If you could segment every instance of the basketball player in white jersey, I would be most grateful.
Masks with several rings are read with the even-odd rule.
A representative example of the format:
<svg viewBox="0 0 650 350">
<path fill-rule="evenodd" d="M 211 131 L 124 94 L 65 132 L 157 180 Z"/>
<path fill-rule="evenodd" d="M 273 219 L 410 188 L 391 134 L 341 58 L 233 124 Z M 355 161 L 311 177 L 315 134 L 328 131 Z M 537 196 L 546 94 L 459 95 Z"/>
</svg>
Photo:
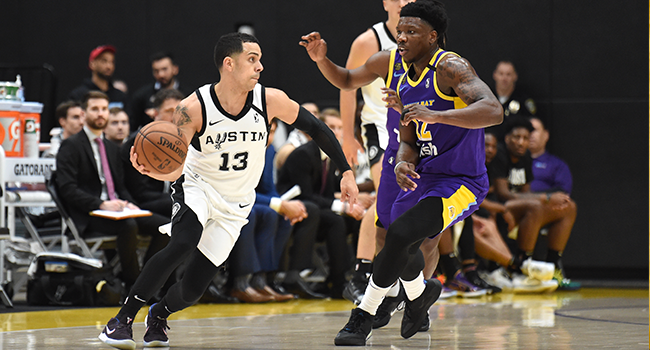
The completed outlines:
<svg viewBox="0 0 650 350">
<path fill-rule="evenodd" d="M 372 180 L 377 191 L 381 172 L 382 158 L 388 144 L 389 138 L 396 138 L 400 130 L 387 130 L 386 123 L 387 104 L 382 100 L 384 96 L 380 88 L 387 86 L 383 79 L 377 78 L 372 83 L 361 87 L 364 105 L 361 115 L 361 132 L 366 153 L 370 162 Z M 383 5 L 388 17 L 387 21 L 377 23 L 356 38 L 351 46 L 345 68 L 351 70 L 360 67 L 374 54 L 381 51 L 389 51 L 397 48 L 396 39 L 396 28 L 399 20 L 401 7 L 415 0 L 383 0 Z M 375 228 L 375 208 L 374 204 L 368 210 L 362 221 L 358 240 L 357 253 L 357 258 L 354 277 L 349 281 L 344 290 L 343 296 L 356 304 L 360 302 L 366 287 L 375 253 L 380 250 L 383 245 L 385 234 L 385 228 Z M 354 122 L 357 103 L 357 89 L 340 91 L 340 110 L 343 123 L 343 138 L 342 147 L 350 164 L 358 164 L 357 157 L 357 152 L 361 147 L 355 137 Z"/>
<path fill-rule="evenodd" d="M 260 45 L 255 37 L 247 34 L 233 33 L 221 37 L 215 47 L 214 58 L 221 77 L 219 82 L 203 86 L 181 102 L 174 113 L 173 121 L 178 127 L 178 131 L 190 146 L 183 168 L 167 175 L 151 175 L 137 161 L 137 155 L 131 151 L 131 161 L 137 170 L 159 180 L 174 181 L 171 238 L 167 246 L 147 262 L 118 314 L 107 323 L 99 337 L 103 342 L 121 349 L 135 349 L 131 325 L 138 311 L 163 284 L 174 269 L 182 262 L 188 260 L 183 278 L 170 288 L 160 302 L 151 306 L 145 321 L 144 347 L 169 346 L 167 334 L 167 316 L 192 305 L 201 297 L 220 266 L 227 258 L 238 237 L 255 200 L 255 188 L 262 174 L 270 120 L 277 118 L 309 134 L 341 170 L 341 200 L 354 205 L 358 192 L 354 177 L 337 140 L 328 127 L 278 89 L 264 88 L 258 81 L 262 70 Z M 307 216 L 303 210 L 301 219 Z"/>
</svg>

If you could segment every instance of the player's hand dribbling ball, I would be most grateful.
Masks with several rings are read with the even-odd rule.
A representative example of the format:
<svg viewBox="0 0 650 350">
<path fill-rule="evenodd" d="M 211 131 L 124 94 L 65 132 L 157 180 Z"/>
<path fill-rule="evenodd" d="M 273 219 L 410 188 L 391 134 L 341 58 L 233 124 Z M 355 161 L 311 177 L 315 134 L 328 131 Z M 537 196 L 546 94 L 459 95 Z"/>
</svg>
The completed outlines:
<svg viewBox="0 0 650 350">
<path fill-rule="evenodd" d="M 144 166 L 146 170 L 154 174 L 168 174 L 176 170 L 183 164 L 189 147 L 180 134 L 176 125 L 167 121 L 155 121 L 146 125 L 139 130 L 134 141 L 134 151 L 137 155 L 137 163 Z"/>
</svg>

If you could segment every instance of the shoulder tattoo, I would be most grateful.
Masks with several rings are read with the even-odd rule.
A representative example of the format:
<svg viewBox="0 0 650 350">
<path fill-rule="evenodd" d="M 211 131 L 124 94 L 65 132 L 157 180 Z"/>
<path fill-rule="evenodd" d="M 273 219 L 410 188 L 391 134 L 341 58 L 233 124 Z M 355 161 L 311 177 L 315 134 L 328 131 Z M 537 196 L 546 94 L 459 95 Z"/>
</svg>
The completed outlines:
<svg viewBox="0 0 650 350">
<path fill-rule="evenodd" d="M 186 125 L 191 123 L 191 118 L 187 113 L 188 108 L 184 106 L 179 104 L 176 108 L 175 112 L 178 116 L 175 121 L 174 121 L 176 125 L 180 127 L 181 126 Z"/>
<path fill-rule="evenodd" d="M 480 81 L 472 69 L 466 61 L 458 57 L 451 58 L 443 61 L 439 66 L 444 73 L 443 76 L 450 82 L 450 86 L 456 93 L 460 97 L 467 103 L 469 104 L 477 101 L 484 97 L 485 91 L 484 85 L 479 83 Z"/>
</svg>

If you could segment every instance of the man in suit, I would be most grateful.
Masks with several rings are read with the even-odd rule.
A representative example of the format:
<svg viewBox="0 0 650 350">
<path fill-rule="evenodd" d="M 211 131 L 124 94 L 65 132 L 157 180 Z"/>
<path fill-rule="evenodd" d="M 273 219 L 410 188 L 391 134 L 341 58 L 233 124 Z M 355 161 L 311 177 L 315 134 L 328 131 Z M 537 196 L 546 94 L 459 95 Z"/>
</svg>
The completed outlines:
<svg viewBox="0 0 650 350">
<path fill-rule="evenodd" d="M 169 238 L 157 232 L 158 226 L 169 222 L 169 218 L 154 214 L 153 216 L 135 219 L 113 220 L 89 215 L 90 211 L 98 209 L 113 211 L 121 211 L 125 208 L 138 209 L 124 184 L 122 165 L 119 158 L 119 147 L 104 138 L 102 131 L 107 124 L 109 99 L 107 95 L 99 91 L 89 91 L 82 100 L 82 114 L 85 119 L 82 131 L 64 140 L 57 155 L 57 174 L 56 183 L 67 210 L 82 236 L 89 237 L 94 234 L 107 235 L 117 235 L 117 249 L 122 269 L 121 279 L 129 286 L 135 282 L 140 270 L 136 253 L 137 245 L 137 234 L 150 235 L 152 239 L 148 250 L 145 256 L 145 260 L 166 245 Z"/>
</svg>

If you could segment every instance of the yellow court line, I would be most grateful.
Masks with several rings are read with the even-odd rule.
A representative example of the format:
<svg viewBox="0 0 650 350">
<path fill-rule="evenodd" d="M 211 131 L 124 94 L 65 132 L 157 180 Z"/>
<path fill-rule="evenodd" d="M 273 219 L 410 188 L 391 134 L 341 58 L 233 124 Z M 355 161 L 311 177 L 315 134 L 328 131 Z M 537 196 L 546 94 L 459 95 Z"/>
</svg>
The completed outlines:
<svg viewBox="0 0 650 350">
<path fill-rule="evenodd" d="M 347 311 L 351 310 L 354 306 L 351 302 L 344 300 L 304 300 L 298 299 L 283 303 L 251 304 L 244 303 L 236 304 L 199 304 L 186 309 L 171 316 L 169 321 L 180 320 L 231 317 L 240 317 L 291 314 L 302 314 Z M 22 331 L 26 330 L 94 326 L 100 331 L 108 320 L 118 312 L 118 307 L 102 308 L 68 309 L 0 314 L 0 332 Z M 490 296 L 484 296 L 480 298 L 456 298 L 438 301 L 435 305 L 454 305 L 483 303 L 504 304 L 510 304 L 515 303 L 523 305 L 527 303 L 551 302 L 559 309 L 567 300 L 601 298 L 649 298 L 649 292 L 645 289 L 620 289 L 584 288 L 579 291 L 571 292 L 558 292 L 542 294 L 522 294 L 500 293 Z M 149 306 L 142 308 L 134 322 L 143 322 Z"/>
</svg>

